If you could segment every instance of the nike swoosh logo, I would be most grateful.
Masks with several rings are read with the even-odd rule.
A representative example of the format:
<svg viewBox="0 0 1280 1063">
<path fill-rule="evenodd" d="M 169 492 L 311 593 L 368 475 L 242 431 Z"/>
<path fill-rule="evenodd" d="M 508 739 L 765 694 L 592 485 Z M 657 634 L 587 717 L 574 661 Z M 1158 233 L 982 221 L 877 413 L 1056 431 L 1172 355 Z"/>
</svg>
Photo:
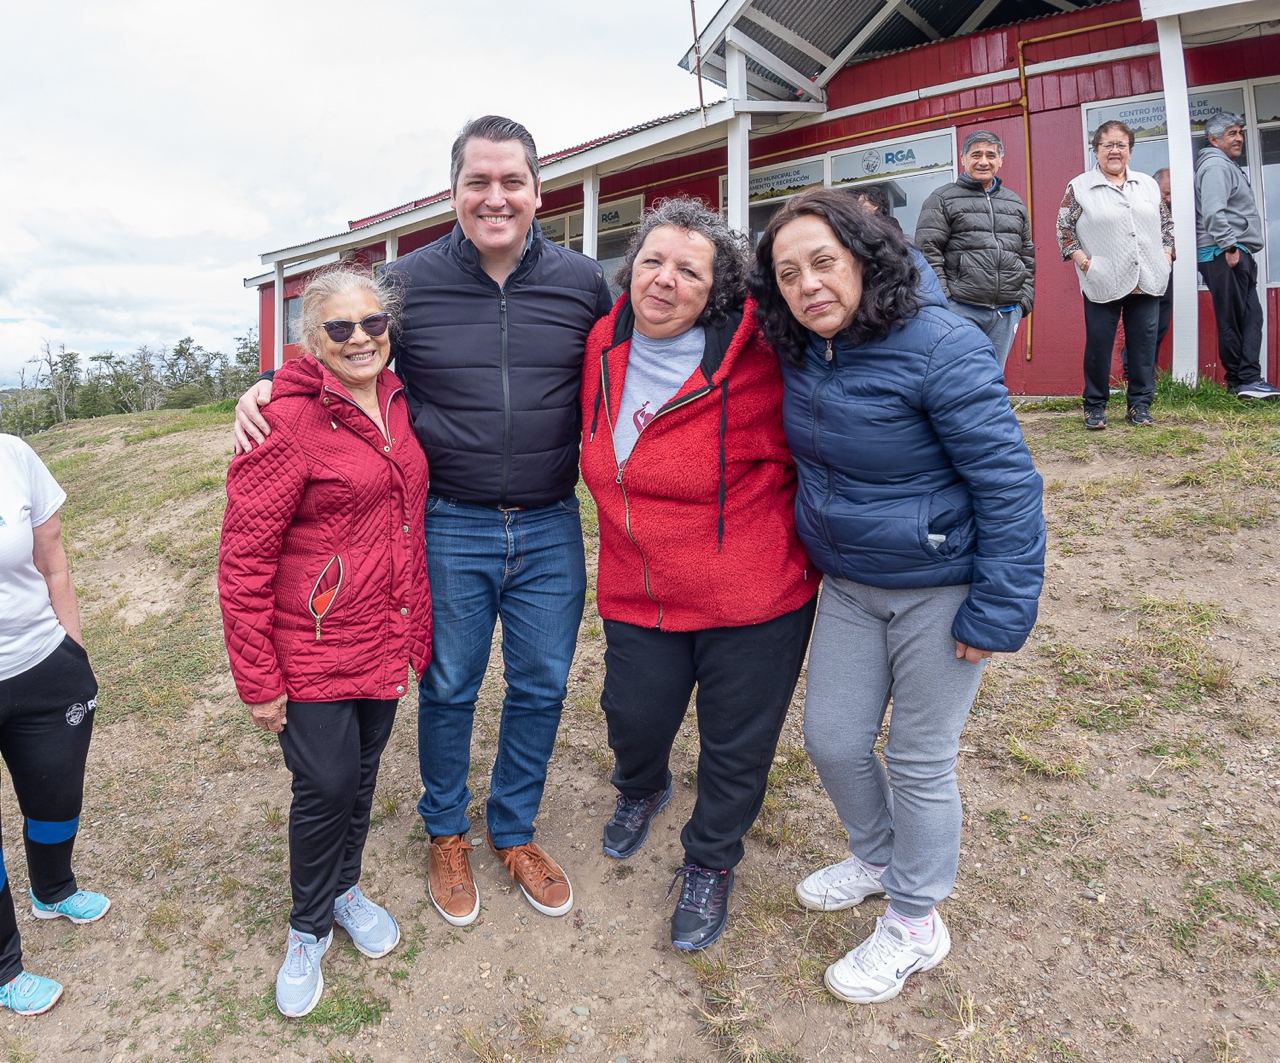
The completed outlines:
<svg viewBox="0 0 1280 1063">
<path fill-rule="evenodd" d="M 918 959 L 905 968 L 897 970 L 895 975 L 896 979 L 900 980 L 910 973 L 911 973 L 919 967 L 922 961 L 921 959 Z"/>
</svg>

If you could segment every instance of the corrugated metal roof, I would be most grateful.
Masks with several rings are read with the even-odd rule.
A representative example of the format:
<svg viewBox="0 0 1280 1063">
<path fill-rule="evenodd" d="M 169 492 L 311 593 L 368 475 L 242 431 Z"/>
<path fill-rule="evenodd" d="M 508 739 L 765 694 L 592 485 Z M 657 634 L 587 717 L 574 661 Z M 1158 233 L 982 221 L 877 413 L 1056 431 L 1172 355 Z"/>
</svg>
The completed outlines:
<svg viewBox="0 0 1280 1063">
<path fill-rule="evenodd" d="M 757 0 L 732 19 L 731 25 L 796 70 L 817 76 L 814 59 L 775 32 L 752 21 L 752 10 L 758 12 L 835 58 L 884 10 L 887 0 L 846 0 L 837 4 L 827 0 Z M 846 63 L 853 63 L 930 43 L 934 39 L 912 20 L 895 10 L 863 41 Z M 978 10 L 984 0 L 903 0 L 899 7 L 908 7 L 943 38 L 954 37 Z M 1062 9 L 1047 0 L 1003 0 L 975 26 L 968 28 L 970 33 L 1062 13 Z M 755 92 L 787 99 L 794 95 L 794 88 L 755 59 L 748 59 L 747 68 L 766 84 L 755 86 Z M 722 72 L 726 47 L 722 34 L 714 41 L 703 40 L 704 76 L 718 84 L 727 84 Z M 1118 0 L 1073 0 L 1079 9 L 1118 2 Z M 687 53 L 680 65 L 692 67 L 692 53 Z M 708 55 L 714 57 L 711 67 L 705 66 Z"/>
</svg>

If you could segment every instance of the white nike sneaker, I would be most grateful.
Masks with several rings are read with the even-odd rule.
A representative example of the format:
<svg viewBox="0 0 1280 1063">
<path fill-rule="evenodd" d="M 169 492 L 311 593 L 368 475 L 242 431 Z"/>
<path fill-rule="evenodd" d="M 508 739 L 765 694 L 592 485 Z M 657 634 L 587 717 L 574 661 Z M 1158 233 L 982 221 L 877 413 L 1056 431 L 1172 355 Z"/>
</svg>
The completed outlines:
<svg viewBox="0 0 1280 1063">
<path fill-rule="evenodd" d="M 795 887 L 796 896 L 804 907 L 816 911 L 837 911 L 857 905 L 867 898 L 884 893 L 880 872 L 876 872 L 855 855 L 845 860 L 823 868 L 809 875 Z"/>
<path fill-rule="evenodd" d="M 845 1001 L 853 1003 L 880 1003 L 896 997 L 910 974 L 929 970 L 941 963 L 950 951 L 950 935 L 940 917 L 935 912 L 933 937 L 928 940 L 913 939 L 901 924 L 883 917 L 878 919 L 875 932 L 845 956 L 828 967 L 824 976 L 825 985 L 832 994 Z"/>
</svg>

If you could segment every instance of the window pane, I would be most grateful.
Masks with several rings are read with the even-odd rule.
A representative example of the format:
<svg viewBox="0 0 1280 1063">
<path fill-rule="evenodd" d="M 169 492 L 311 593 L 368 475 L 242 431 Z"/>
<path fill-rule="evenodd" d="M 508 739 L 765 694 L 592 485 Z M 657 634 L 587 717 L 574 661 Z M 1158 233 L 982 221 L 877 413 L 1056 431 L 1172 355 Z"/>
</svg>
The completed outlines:
<svg viewBox="0 0 1280 1063">
<path fill-rule="evenodd" d="M 753 247 L 757 245 L 762 237 L 765 229 L 776 212 L 784 205 L 781 201 L 762 205 L 753 206 L 749 207 L 749 226 L 751 243 Z"/>
<path fill-rule="evenodd" d="M 298 344 L 301 340 L 301 297 L 293 297 L 284 299 L 285 329 L 285 335 L 284 342 L 288 344 Z"/>
<path fill-rule="evenodd" d="M 603 268 L 605 277 L 612 295 L 616 299 L 621 290 L 614 282 L 613 276 L 623 260 L 626 248 L 635 227 L 624 228 L 599 235 L 597 242 L 597 260 Z"/>
<path fill-rule="evenodd" d="M 1280 281 L 1280 128 L 1272 128 L 1260 132 L 1262 163 L 1263 193 L 1261 207 L 1264 223 L 1264 231 L 1267 235 L 1266 247 L 1268 280 L 1272 283 Z"/>
</svg>

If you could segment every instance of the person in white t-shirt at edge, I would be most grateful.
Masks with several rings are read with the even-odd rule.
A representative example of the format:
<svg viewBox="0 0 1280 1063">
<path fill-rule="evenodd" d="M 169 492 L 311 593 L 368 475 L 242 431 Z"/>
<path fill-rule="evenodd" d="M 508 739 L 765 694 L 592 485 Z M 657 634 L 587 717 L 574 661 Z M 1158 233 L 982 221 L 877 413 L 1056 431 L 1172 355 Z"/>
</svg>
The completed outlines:
<svg viewBox="0 0 1280 1063">
<path fill-rule="evenodd" d="M 70 863 L 83 799 L 83 784 L 98 688 L 83 642 L 77 600 L 61 538 L 60 510 L 67 496 L 33 450 L 19 438 L 0 433 L 0 751 L 12 780 L 23 816 L 32 913 L 38 919 L 65 918 L 78 925 L 100 919 L 111 905 L 106 896 L 79 888 Z M 40 1014 L 52 1008 L 64 991 L 59 981 L 25 971 L 8 874 L 0 858 L 0 1006 L 20 1015 Z"/>
</svg>

